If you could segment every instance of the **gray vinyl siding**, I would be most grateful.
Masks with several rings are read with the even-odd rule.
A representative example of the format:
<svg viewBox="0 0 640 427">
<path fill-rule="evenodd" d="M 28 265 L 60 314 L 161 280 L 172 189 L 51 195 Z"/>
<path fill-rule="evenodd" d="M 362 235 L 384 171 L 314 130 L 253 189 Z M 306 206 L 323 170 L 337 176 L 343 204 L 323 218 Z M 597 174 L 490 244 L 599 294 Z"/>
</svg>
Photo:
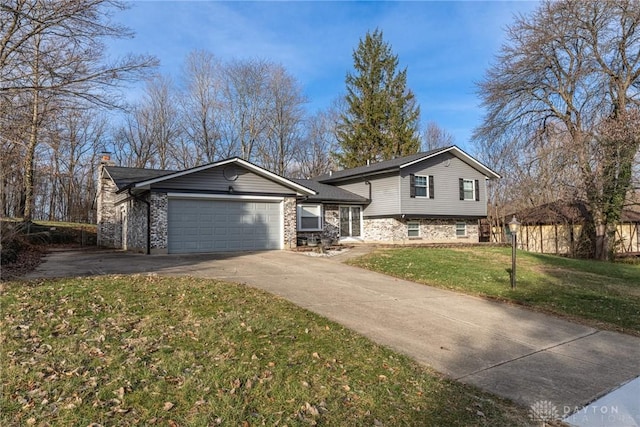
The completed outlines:
<svg viewBox="0 0 640 427">
<path fill-rule="evenodd" d="M 372 202 L 367 206 L 363 212 L 363 216 L 396 215 L 401 214 L 400 209 L 400 201 L 399 188 L 400 182 L 397 171 L 392 173 L 384 175 L 379 175 L 371 178 L 369 182 L 371 183 L 371 195 Z"/>
<path fill-rule="evenodd" d="M 366 179 L 362 178 L 359 178 L 355 180 L 348 181 L 332 184 L 340 188 L 360 196 L 365 198 L 369 198 L 369 187 L 365 183 Z"/>
<path fill-rule="evenodd" d="M 484 175 L 458 158 L 448 153 L 423 161 L 402 169 L 400 173 L 401 177 L 401 204 L 402 214 L 413 215 L 462 217 L 467 216 L 486 216 L 487 210 L 486 180 Z M 421 175 L 432 175 L 434 179 L 435 198 L 410 198 L 410 174 Z M 480 197 L 480 201 L 461 201 L 459 195 L 459 178 L 478 180 Z"/>
<path fill-rule="evenodd" d="M 364 208 L 363 216 L 396 215 L 400 214 L 399 183 L 398 171 L 390 173 L 381 175 L 375 175 L 349 182 L 336 184 L 338 186 L 343 189 L 367 198 L 371 197 L 371 203 Z M 365 184 L 365 180 L 370 183 L 372 189 L 369 189 L 369 185 Z"/>
<path fill-rule="evenodd" d="M 235 193 L 250 193 L 287 194 L 293 194 L 293 190 L 238 166 L 234 166 L 240 173 L 235 181 L 230 181 L 225 178 L 223 171 L 226 165 L 208 169 L 202 171 L 185 175 L 175 178 L 153 184 L 151 188 L 158 189 L 192 191 L 228 192 L 231 185 Z"/>
</svg>

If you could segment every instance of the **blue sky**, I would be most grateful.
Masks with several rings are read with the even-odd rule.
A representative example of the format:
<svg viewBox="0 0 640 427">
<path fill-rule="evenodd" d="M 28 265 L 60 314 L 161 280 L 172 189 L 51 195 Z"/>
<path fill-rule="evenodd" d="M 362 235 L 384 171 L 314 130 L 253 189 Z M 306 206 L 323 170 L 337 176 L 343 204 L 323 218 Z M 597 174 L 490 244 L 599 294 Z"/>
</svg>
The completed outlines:
<svg viewBox="0 0 640 427">
<path fill-rule="evenodd" d="M 171 75 L 177 82 L 185 56 L 193 49 L 206 49 L 222 60 L 260 58 L 280 63 L 300 82 L 309 101 L 307 109 L 311 112 L 327 108 L 333 100 L 345 91 L 345 75 L 353 66 L 352 54 L 360 39 L 369 31 L 379 28 L 399 59 L 401 69 L 407 67 L 408 85 L 415 93 L 421 108 L 422 123 L 434 121 L 454 136 L 456 144 L 469 150 L 469 139 L 474 128 L 479 125 L 483 115 L 474 83 L 480 81 L 504 41 L 505 27 L 513 21 L 514 14 L 531 12 L 537 5 L 533 2 L 440 1 L 364 2 L 293 2 L 277 1 L 255 2 L 175 1 L 135 1 L 130 9 L 114 16 L 114 20 L 131 28 L 137 35 L 132 39 L 115 41 L 109 44 L 111 54 L 142 53 L 155 55 L 161 62 L 159 73 Z"/>
</svg>

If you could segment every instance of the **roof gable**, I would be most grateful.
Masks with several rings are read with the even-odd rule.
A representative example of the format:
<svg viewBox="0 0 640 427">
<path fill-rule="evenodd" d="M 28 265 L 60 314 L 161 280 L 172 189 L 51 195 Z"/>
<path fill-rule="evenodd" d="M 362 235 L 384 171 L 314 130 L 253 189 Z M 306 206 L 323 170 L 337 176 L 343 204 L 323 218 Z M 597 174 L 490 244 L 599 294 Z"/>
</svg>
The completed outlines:
<svg viewBox="0 0 640 427">
<path fill-rule="evenodd" d="M 459 158 L 470 166 L 479 171 L 489 178 L 500 178 L 500 175 L 475 159 L 456 146 L 455 145 L 425 152 L 421 152 L 415 154 L 368 165 L 334 172 L 316 177 L 314 180 L 326 183 L 330 183 L 352 178 L 358 176 L 364 176 L 398 170 L 439 155 L 448 152 Z"/>
<path fill-rule="evenodd" d="M 156 178 L 176 172 L 171 170 L 164 170 L 140 168 L 135 168 L 116 166 L 104 166 L 104 170 L 114 182 L 119 191 L 126 189 L 137 182 Z"/>
<path fill-rule="evenodd" d="M 316 194 L 315 191 L 302 185 L 278 175 L 242 159 L 236 157 L 179 171 L 162 171 L 150 169 L 123 168 L 121 167 L 106 167 L 107 171 L 118 187 L 119 192 L 129 188 L 143 190 L 149 189 L 153 185 L 177 178 L 193 174 L 222 166 L 236 164 L 262 177 L 294 190 L 297 194 L 310 196 Z M 112 170 L 118 178 L 118 182 L 111 174 Z M 121 185 L 117 185 L 119 181 Z"/>
</svg>

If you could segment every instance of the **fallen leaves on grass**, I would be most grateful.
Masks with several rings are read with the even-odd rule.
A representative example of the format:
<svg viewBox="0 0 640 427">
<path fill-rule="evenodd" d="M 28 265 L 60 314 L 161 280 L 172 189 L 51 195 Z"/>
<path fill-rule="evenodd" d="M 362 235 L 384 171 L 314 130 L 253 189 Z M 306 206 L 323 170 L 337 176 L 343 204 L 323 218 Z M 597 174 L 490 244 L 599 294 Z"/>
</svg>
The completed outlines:
<svg viewBox="0 0 640 427">
<path fill-rule="evenodd" d="M 32 245 L 30 245 L 25 247 L 17 254 L 15 262 L 3 263 L 2 267 L 0 270 L 0 280 L 4 281 L 15 280 L 36 269 L 37 267 L 42 261 L 47 251 L 43 247 Z"/>
<path fill-rule="evenodd" d="M 323 425 L 356 424 L 366 425 L 423 424 L 427 418 L 445 426 L 462 419 L 470 424 L 504 425 L 503 407 L 481 408 L 487 422 L 476 423 L 477 415 L 445 403 L 469 400 L 465 386 L 450 384 L 341 327 L 264 293 L 233 284 L 185 278 L 178 279 L 141 276 L 117 276 L 38 282 L 8 285 L 3 295 L 0 342 L 4 352 L 0 364 L 4 386 L 0 402 L 0 425 L 192 425 Z"/>
</svg>

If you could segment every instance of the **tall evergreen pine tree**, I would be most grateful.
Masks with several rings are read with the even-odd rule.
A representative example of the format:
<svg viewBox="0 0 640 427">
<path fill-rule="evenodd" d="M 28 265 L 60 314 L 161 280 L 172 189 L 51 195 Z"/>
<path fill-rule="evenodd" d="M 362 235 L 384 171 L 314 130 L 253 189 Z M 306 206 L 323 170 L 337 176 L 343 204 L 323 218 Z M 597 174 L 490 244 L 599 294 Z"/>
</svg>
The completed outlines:
<svg viewBox="0 0 640 427">
<path fill-rule="evenodd" d="M 393 55 L 390 45 L 384 42 L 382 31 L 376 29 L 372 34 L 368 32 L 353 54 L 355 73 L 348 73 L 346 78 L 347 92 L 346 98 L 347 110 L 342 116 L 336 133 L 341 152 L 334 153 L 335 161 L 344 168 L 363 166 L 368 160 L 376 162 L 415 153 L 420 149 L 418 126 L 420 112 L 413 93 L 406 86 L 406 68 L 397 73 L 398 59 L 397 55 Z"/>
</svg>

